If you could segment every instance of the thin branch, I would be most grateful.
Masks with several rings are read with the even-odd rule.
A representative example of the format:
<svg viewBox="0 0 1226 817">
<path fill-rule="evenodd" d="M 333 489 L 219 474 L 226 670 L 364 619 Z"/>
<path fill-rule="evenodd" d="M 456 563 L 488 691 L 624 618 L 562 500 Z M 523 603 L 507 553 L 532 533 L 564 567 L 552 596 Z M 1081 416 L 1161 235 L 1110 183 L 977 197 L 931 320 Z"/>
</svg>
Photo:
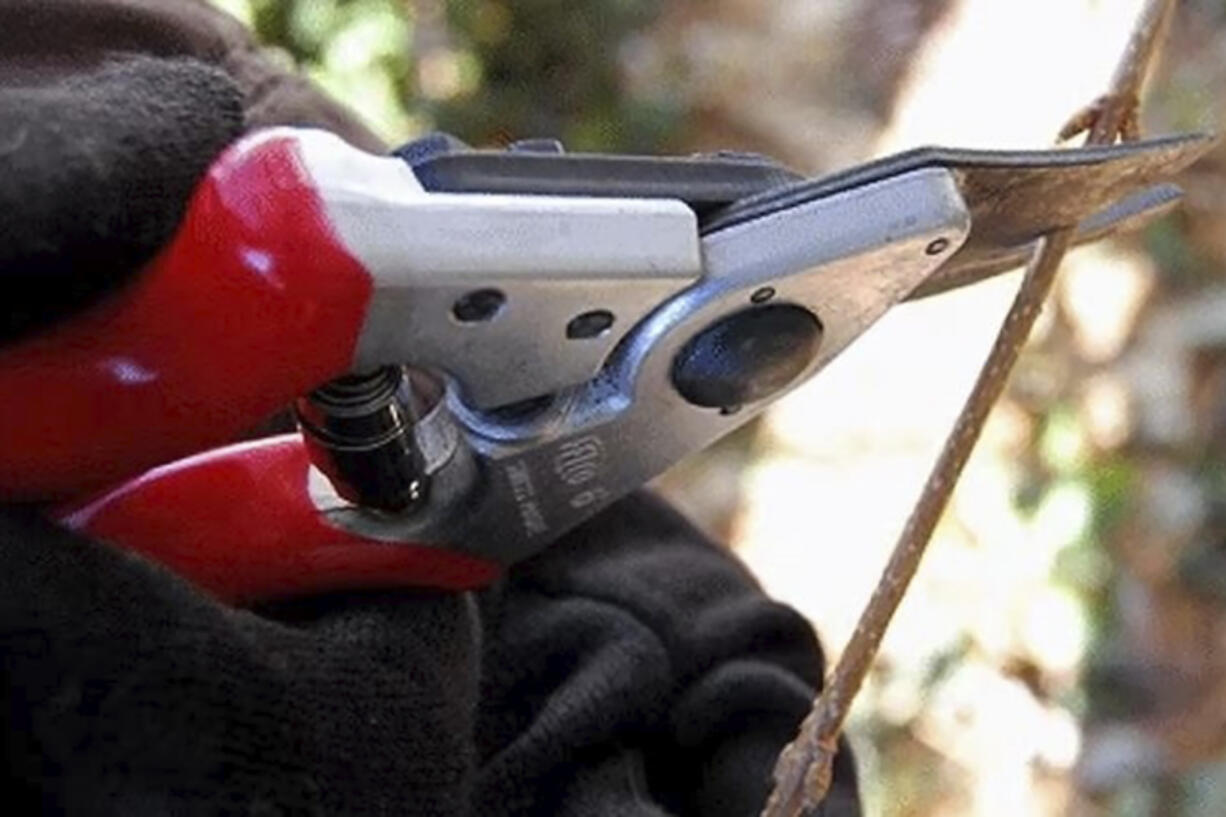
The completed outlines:
<svg viewBox="0 0 1226 817">
<path fill-rule="evenodd" d="M 794 739 L 781 753 L 774 771 L 775 786 L 762 817 L 803 817 L 817 809 L 829 790 L 838 740 L 851 704 L 869 670 L 890 621 L 911 582 L 933 532 L 948 503 L 954 487 L 978 439 L 987 416 L 1005 388 L 1011 372 L 1050 291 L 1059 266 L 1071 244 L 1075 224 L 1048 232 L 1039 244 L 1028 265 L 1023 282 L 973 388 L 905 526 L 900 538 L 835 670 Z M 1089 128 L 1088 144 L 1111 144 L 1121 137 L 1134 138 L 1141 90 L 1176 4 L 1175 0 L 1147 0 L 1116 71 L 1108 94 L 1073 119 L 1060 134 L 1065 139 Z"/>
</svg>

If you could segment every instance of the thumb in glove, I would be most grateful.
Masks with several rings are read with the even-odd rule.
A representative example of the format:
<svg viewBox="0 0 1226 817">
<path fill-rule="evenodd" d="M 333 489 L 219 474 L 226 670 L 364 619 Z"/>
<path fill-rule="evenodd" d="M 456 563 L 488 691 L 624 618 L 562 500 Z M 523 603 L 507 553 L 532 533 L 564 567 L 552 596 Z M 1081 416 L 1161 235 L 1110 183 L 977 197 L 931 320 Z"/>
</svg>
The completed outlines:
<svg viewBox="0 0 1226 817">
<path fill-rule="evenodd" d="M 94 73 L 75 75 L 55 84 L 0 88 L 0 213 L 0 282 L 7 307 L 0 315 L 0 341 L 10 340 L 89 305 L 137 271 L 171 237 L 193 189 L 214 158 L 243 131 L 242 98 L 236 85 L 223 71 L 193 59 L 134 56 L 106 64 Z"/>
</svg>

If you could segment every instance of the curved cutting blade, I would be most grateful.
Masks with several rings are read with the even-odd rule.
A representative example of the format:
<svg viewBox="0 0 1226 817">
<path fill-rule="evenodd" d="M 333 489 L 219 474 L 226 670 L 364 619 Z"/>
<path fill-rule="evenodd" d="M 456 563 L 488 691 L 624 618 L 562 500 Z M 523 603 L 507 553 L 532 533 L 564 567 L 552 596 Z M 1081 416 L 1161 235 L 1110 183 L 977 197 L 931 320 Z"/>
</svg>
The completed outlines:
<svg viewBox="0 0 1226 817">
<path fill-rule="evenodd" d="M 1059 227 L 1078 223 L 1077 242 L 1092 241 L 1123 229 L 1133 228 L 1172 209 L 1181 193 L 1169 180 L 1213 147 L 1213 137 L 1191 133 L 1116 145 L 1040 151 L 985 151 L 922 147 L 821 178 L 789 185 L 739 201 L 704 222 L 701 229 L 708 234 L 840 192 L 877 183 L 924 167 L 942 167 L 953 171 L 971 217 L 971 232 L 964 246 L 910 295 L 915 299 L 974 282 L 1023 264 L 1040 236 Z"/>
<path fill-rule="evenodd" d="M 908 300 L 920 299 L 976 283 L 990 277 L 1017 269 L 1025 264 L 1033 253 L 1038 241 L 1037 237 L 1014 244 L 984 242 L 965 251 L 960 251 L 908 296 Z M 1147 188 L 1128 197 L 1084 220 L 1079 224 L 1074 240 L 1075 244 L 1092 243 L 1113 234 L 1134 231 L 1175 209 L 1182 197 L 1182 190 L 1174 183 Z"/>
</svg>

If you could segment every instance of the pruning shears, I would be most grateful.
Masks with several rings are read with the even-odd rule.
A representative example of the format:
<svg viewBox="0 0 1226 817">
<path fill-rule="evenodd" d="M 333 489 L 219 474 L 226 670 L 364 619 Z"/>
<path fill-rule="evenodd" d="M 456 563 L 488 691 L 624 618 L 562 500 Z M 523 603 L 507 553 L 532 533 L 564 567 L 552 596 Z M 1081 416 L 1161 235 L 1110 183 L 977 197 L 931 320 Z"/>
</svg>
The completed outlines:
<svg viewBox="0 0 1226 817">
<path fill-rule="evenodd" d="M 1205 136 L 1178 136 L 1114 146 L 1035 152 L 918 149 L 819 179 L 806 179 L 766 158 L 737 153 L 676 157 L 570 154 L 552 140 L 531 140 L 502 151 L 475 151 L 448 136 L 429 136 L 387 156 L 367 154 L 322 131 L 280 128 L 250 135 L 227 149 L 202 180 L 174 239 L 130 286 L 77 318 L 0 351 L 0 499 L 42 503 L 61 523 L 153 557 L 226 600 L 243 602 L 330 589 L 379 586 L 479 587 L 678 461 L 739 426 L 814 375 L 898 303 L 965 285 L 1021 264 L 1045 232 L 1075 223 L 1082 242 L 1142 224 L 1174 207 L 1181 193 L 1169 180 L 1211 145 Z M 285 406 L 294 406 L 299 432 L 224 446 Z"/>
</svg>

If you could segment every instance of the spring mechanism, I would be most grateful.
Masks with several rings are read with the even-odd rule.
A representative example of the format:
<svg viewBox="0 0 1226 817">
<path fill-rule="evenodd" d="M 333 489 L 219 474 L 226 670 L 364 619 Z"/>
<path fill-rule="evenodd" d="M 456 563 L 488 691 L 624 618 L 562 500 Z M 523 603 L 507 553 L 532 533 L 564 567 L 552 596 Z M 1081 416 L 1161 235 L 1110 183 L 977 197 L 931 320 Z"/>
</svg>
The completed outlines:
<svg viewBox="0 0 1226 817">
<path fill-rule="evenodd" d="M 313 464 L 326 475 L 340 496 L 360 506 L 388 512 L 407 513 L 425 502 L 428 486 L 425 465 L 414 431 L 420 412 L 408 377 L 401 367 L 389 366 L 367 373 L 348 375 L 329 382 L 297 401 L 295 411 Z"/>
</svg>

